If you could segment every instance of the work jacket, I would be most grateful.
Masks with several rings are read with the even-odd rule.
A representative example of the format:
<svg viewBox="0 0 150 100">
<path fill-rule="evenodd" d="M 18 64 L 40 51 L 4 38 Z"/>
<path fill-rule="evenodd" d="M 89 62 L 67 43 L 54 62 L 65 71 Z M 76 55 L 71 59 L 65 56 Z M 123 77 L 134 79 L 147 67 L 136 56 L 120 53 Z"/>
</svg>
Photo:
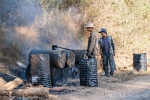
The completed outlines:
<svg viewBox="0 0 150 100">
<path fill-rule="evenodd" d="M 89 56 L 97 56 L 98 54 L 98 37 L 96 32 L 91 32 L 88 40 L 87 54 Z"/>
<path fill-rule="evenodd" d="M 109 47 L 109 53 L 115 53 L 115 49 L 116 51 L 114 41 L 111 36 L 107 36 Z M 103 51 L 103 37 L 99 39 L 100 51 L 101 49 L 101 54 L 103 54 L 102 49 Z"/>
</svg>

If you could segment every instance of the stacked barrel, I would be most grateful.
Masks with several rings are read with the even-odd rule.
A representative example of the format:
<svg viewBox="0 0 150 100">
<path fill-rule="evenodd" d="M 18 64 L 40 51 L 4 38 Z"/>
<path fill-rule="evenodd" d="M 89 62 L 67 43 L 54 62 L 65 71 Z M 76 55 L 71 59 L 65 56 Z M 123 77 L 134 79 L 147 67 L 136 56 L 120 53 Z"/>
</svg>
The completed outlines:
<svg viewBox="0 0 150 100">
<path fill-rule="evenodd" d="M 97 62 L 96 58 L 90 58 L 88 59 L 81 59 L 79 63 L 80 65 L 80 86 L 89 86 L 93 87 L 98 86 L 97 71 Z"/>
<path fill-rule="evenodd" d="M 61 50 L 37 50 L 33 49 L 29 54 L 29 61 L 30 63 L 27 69 L 31 69 L 29 70 L 27 70 L 26 75 L 27 77 L 33 84 L 38 85 L 42 85 L 45 87 L 51 87 L 52 85 L 55 86 L 57 81 L 62 78 L 63 78 L 73 77 L 74 71 L 77 77 L 79 73 L 80 73 L 80 85 L 83 86 L 92 86 L 90 87 L 98 86 L 97 71 L 97 61 L 95 57 L 87 59 L 83 58 L 82 57 L 85 52 L 85 50 L 79 50 L 72 52 L 73 51 Z M 79 65 L 79 67 L 72 67 L 76 65 L 75 64 Z M 74 62 L 78 60 L 78 64 Z M 80 70 L 80 72 L 79 71 L 77 70 Z M 76 56 L 77 55 L 79 56 Z"/>
<path fill-rule="evenodd" d="M 32 83 L 36 85 L 42 85 L 46 87 L 48 87 L 52 85 L 55 86 L 56 81 L 62 77 L 66 77 L 63 74 L 64 70 L 66 72 L 66 75 L 69 74 L 69 69 L 70 71 L 75 64 L 75 56 L 74 52 L 66 50 L 40 50 L 34 49 L 30 51 L 29 56 L 29 60 L 30 64 L 27 69 L 31 69 L 29 70 L 27 70 L 26 75 L 29 81 L 30 79 Z M 65 69 L 68 68 L 66 71 L 63 69 Z M 49 78 L 50 76 L 50 80 Z M 70 75 L 71 77 L 71 74 Z"/>
</svg>

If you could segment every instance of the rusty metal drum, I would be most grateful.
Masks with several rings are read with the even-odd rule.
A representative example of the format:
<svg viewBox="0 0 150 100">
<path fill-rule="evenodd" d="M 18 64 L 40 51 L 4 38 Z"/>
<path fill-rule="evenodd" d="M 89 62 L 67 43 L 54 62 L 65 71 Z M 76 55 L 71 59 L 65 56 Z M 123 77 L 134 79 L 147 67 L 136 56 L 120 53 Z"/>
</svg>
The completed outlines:
<svg viewBox="0 0 150 100">
<path fill-rule="evenodd" d="M 93 87 L 98 86 L 97 71 L 97 62 L 96 58 L 92 58 L 86 59 L 82 58 L 84 59 L 81 59 L 79 63 L 80 67 L 80 86 L 88 86 Z"/>
<path fill-rule="evenodd" d="M 147 57 L 146 53 L 141 53 L 143 54 L 133 54 L 133 68 L 138 71 L 147 71 Z"/>
</svg>

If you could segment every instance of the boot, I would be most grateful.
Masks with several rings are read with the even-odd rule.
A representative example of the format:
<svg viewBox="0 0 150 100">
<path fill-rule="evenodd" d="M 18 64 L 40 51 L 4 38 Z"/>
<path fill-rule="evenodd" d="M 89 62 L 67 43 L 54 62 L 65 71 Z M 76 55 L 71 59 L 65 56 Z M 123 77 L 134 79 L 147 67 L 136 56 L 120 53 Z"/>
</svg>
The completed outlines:
<svg viewBox="0 0 150 100">
<path fill-rule="evenodd" d="M 114 72 L 115 71 L 111 70 L 110 75 L 111 76 L 113 76 Z"/>
<path fill-rule="evenodd" d="M 103 76 L 109 77 L 108 68 L 105 67 L 105 75 Z"/>
</svg>

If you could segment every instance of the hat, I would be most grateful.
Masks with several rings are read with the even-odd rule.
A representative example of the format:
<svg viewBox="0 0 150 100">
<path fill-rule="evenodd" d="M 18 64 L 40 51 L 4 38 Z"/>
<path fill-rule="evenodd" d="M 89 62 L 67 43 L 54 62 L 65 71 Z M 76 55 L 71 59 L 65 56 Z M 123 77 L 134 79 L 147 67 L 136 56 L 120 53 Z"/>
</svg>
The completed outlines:
<svg viewBox="0 0 150 100">
<path fill-rule="evenodd" d="M 87 28 L 90 27 L 94 28 L 94 26 L 92 22 L 88 22 L 85 27 Z"/>
<path fill-rule="evenodd" d="M 99 31 L 99 33 L 106 32 L 107 34 L 107 29 L 105 28 L 101 28 Z"/>
</svg>

